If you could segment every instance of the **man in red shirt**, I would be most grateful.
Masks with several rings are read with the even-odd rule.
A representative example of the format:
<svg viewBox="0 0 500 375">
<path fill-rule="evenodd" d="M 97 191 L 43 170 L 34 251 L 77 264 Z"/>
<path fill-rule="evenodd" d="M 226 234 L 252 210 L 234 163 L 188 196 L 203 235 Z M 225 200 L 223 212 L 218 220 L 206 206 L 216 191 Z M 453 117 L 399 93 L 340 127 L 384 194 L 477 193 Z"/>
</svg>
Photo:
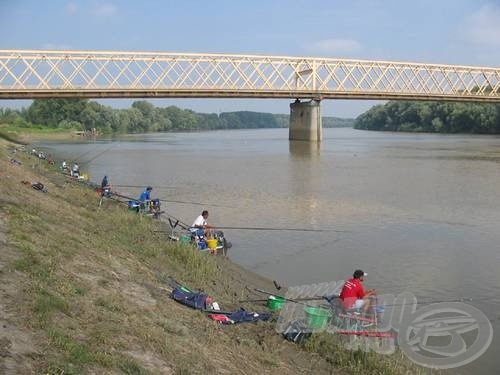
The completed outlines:
<svg viewBox="0 0 500 375">
<path fill-rule="evenodd" d="M 371 301 L 369 297 L 375 295 L 375 290 L 370 289 L 365 292 L 362 282 L 364 281 L 364 277 L 368 275 L 364 271 L 360 270 L 356 270 L 353 274 L 352 278 L 346 281 L 342 289 L 339 297 L 342 302 L 342 306 L 346 309 L 363 309 L 364 312 L 368 311 Z"/>
</svg>

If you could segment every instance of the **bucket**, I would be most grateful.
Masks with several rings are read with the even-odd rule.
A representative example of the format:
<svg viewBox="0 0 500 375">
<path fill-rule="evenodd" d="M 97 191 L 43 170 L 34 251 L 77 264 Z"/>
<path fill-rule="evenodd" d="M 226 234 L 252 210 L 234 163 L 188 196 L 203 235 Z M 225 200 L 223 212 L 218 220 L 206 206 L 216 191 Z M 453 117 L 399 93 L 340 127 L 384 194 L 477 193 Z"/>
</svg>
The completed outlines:
<svg viewBox="0 0 500 375">
<path fill-rule="evenodd" d="M 280 310 L 283 306 L 285 302 L 285 300 L 283 297 L 275 296 L 269 296 L 268 300 L 267 301 L 267 307 L 271 310 L 273 311 Z"/>
<path fill-rule="evenodd" d="M 217 239 L 206 239 L 206 241 L 208 248 L 213 249 L 215 249 L 217 247 L 218 241 Z"/>
<path fill-rule="evenodd" d="M 331 310 L 321 307 L 306 306 L 304 309 L 307 319 L 308 324 L 310 328 L 320 329 L 324 328 L 328 321 L 331 316 Z"/>
<path fill-rule="evenodd" d="M 188 235 L 181 235 L 179 239 L 181 243 L 187 244 L 190 243 L 191 239 L 192 238 Z"/>
</svg>

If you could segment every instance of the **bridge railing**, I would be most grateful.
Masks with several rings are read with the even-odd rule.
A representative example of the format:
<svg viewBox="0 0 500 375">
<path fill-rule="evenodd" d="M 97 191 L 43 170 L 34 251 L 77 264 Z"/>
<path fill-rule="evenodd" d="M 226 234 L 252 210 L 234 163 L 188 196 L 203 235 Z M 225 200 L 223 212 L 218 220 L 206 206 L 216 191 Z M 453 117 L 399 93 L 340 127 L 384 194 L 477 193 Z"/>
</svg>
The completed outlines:
<svg viewBox="0 0 500 375">
<path fill-rule="evenodd" d="M 380 61 L 248 55 L 153 53 L 131 52 L 59 51 L 0 50 L 0 98 L 47 97 L 145 97 L 149 96 L 166 97 L 223 97 L 350 98 L 390 98 L 500 101 L 500 68 Z"/>
</svg>

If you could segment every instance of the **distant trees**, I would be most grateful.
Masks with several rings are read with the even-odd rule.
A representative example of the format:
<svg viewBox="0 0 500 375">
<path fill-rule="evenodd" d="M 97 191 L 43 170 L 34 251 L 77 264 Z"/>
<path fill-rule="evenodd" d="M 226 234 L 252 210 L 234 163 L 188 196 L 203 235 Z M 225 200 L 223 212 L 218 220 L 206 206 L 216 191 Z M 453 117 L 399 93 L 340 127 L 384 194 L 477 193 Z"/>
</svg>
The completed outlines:
<svg viewBox="0 0 500 375">
<path fill-rule="evenodd" d="M 274 115 L 269 113 L 252 112 L 246 111 L 242 111 L 240 112 L 233 112 L 223 113 L 219 116 L 222 124 L 223 128 L 230 128 L 234 129 L 249 128 L 276 128 L 281 127 L 280 122 L 276 119 Z"/>
<path fill-rule="evenodd" d="M 86 110 L 89 104 L 86 100 L 80 99 L 59 99 L 57 100 L 35 100 L 26 111 L 25 116 L 25 120 L 32 123 L 54 128 L 59 127 L 60 122 L 64 120 L 66 121 L 81 122 L 82 112 Z"/>
<path fill-rule="evenodd" d="M 197 113 L 191 110 L 186 110 L 173 106 L 163 108 L 157 107 L 146 101 L 135 101 L 129 109 L 117 109 L 84 99 L 37 99 L 26 109 L 16 110 L 0 108 L 0 123 L 7 123 L 22 127 L 38 126 L 43 127 L 82 130 L 98 129 L 102 133 L 137 133 L 163 131 L 186 131 L 220 129 L 273 128 L 288 127 L 289 116 L 285 115 L 244 111 L 215 114 Z M 338 125 L 343 126 L 347 124 L 352 126 L 353 120 L 348 120 L 333 118 L 323 118 L 323 122 L 333 126 Z"/>
<path fill-rule="evenodd" d="M 500 105 L 496 104 L 480 103 L 423 102 L 401 101 L 391 101 L 383 105 L 377 105 L 361 115 L 355 121 L 354 127 L 358 129 L 392 131 L 458 133 L 500 134 Z"/>
<path fill-rule="evenodd" d="M 84 99 L 36 99 L 29 107 L 18 110 L 0 108 L 0 123 L 7 123 L 19 127 L 43 127 L 82 130 L 98 129 L 102 133 L 135 133 L 165 131 L 186 131 L 219 129 L 278 128 L 288 127 L 289 115 L 244 111 L 219 113 L 199 113 L 174 106 L 164 107 L 156 107 L 148 101 L 135 101 L 129 109 L 117 109 Z M 374 106 L 355 120 L 330 117 L 323 117 L 322 121 L 325 128 L 351 126 L 360 129 L 390 131 L 457 133 L 500 134 L 500 104 L 494 104 L 409 101 L 391 101 L 383 105 Z"/>
</svg>

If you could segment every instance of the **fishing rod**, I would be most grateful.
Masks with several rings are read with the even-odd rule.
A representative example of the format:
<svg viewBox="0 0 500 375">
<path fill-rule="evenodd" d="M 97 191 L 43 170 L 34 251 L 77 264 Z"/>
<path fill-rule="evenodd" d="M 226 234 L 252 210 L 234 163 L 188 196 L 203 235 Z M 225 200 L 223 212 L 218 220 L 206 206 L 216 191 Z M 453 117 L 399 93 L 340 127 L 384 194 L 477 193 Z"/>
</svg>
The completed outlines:
<svg viewBox="0 0 500 375">
<path fill-rule="evenodd" d="M 267 299 L 249 299 L 245 300 L 240 300 L 237 302 L 241 303 L 256 302 L 266 302 L 269 300 Z"/>
<path fill-rule="evenodd" d="M 144 188 L 144 185 L 116 185 L 116 184 L 112 186 L 119 187 L 137 188 Z M 159 186 L 161 187 L 157 187 L 157 189 L 175 189 L 178 187 L 164 186 Z"/>
<path fill-rule="evenodd" d="M 235 311 L 229 312 L 231 311 L 225 311 L 209 309 L 202 309 L 200 310 L 204 313 L 209 313 L 225 315 L 230 315 L 234 313 L 235 313 Z"/>
<path fill-rule="evenodd" d="M 312 306 L 301 301 L 309 301 L 318 300 L 317 298 L 311 299 L 306 298 L 294 299 L 287 298 L 283 296 L 277 295 L 273 293 L 257 288 L 254 288 L 254 290 L 260 293 L 266 294 L 270 296 L 281 298 L 286 301 L 304 305 L 310 307 L 315 307 L 317 306 Z"/>
<path fill-rule="evenodd" d="M 187 201 L 169 200 L 165 199 L 160 197 L 159 199 L 162 201 L 172 203 L 186 204 L 195 205 L 207 206 L 225 208 L 233 208 L 231 207 L 222 205 L 210 204 L 198 202 Z"/>
<path fill-rule="evenodd" d="M 107 196 L 105 195 L 101 195 L 100 200 L 98 206 L 101 207 L 104 198 L 112 200 L 120 204 L 122 204 L 128 206 L 128 203 L 119 199 L 112 197 L 111 194 Z"/>
<path fill-rule="evenodd" d="M 175 203 L 186 204 L 190 204 L 207 206 L 222 207 L 231 208 L 227 206 L 217 205 L 206 204 L 197 202 L 180 201 L 174 200 L 168 200 L 160 197 L 156 199 L 158 199 L 163 202 Z M 123 198 L 125 198 L 131 200 L 137 200 L 137 199 L 122 195 L 123 194 L 113 193 L 114 194 Z M 113 185 L 116 186 L 122 186 L 120 185 Z M 141 186 L 142 188 L 145 186 Z"/>
<path fill-rule="evenodd" d="M 478 298 L 474 299 L 469 297 L 470 298 L 460 298 L 453 300 L 439 300 L 421 301 L 417 301 L 414 303 L 412 302 L 396 304 L 389 304 L 387 305 L 382 303 L 378 306 L 386 307 L 390 307 L 401 306 L 417 304 L 416 305 L 426 304 L 431 305 L 429 304 L 442 303 L 457 303 L 472 302 L 484 300 L 488 300 L 490 298 Z"/>
<path fill-rule="evenodd" d="M 107 148 L 103 151 L 99 153 L 87 161 L 82 162 L 82 164 L 87 164 L 91 162 L 110 150 L 118 145 L 118 143 L 114 143 L 116 144 L 112 144 L 109 148 Z"/>
<path fill-rule="evenodd" d="M 327 300 L 327 298 L 325 297 L 306 297 L 302 298 L 288 299 L 279 295 L 271 294 L 272 296 L 277 297 L 284 298 L 285 300 L 296 301 L 312 301 Z M 253 299 L 241 300 L 237 301 L 240 303 L 251 302 L 266 302 L 270 299 Z"/>
<path fill-rule="evenodd" d="M 128 206 L 128 203 L 112 197 L 113 196 L 110 196 L 106 197 L 107 198 L 117 202 Z M 102 196 L 104 197 L 106 196 Z"/>
<path fill-rule="evenodd" d="M 176 225 L 174 225 L 174 227 L 178 224 L 180 224 L 181 228 L 188 230 L 191 226 L 177 218 L 165 212 L 166 215 L 169 220 L 169 223 L 172 227 L 171 219 L 175 220 Z"/>
<path fill-rule="evenodd" d="M 186 227 L 182 229 L 188 229 L 190 226 L 188 224 L 184 223 L 178 219 L 171 215 L 169 215 L 166 211 L 162 212 L 170 219 L 171 219 L 175 220 L 177 224 L 181 224 L 181 227 Z M 131 201 L 140 202 L 140 200 L 138 199 L 127 196 L 124 195 L 116 192 L 111 191 L 111 194 L 121 198 L 126 199 Z M 167 232 L 166 230 L 164 231 L 154 231 L 157 232 Z M 123 203 L 127 204 L 126 202 Z M 160 201 L 162 201 L 161 198 Z"/>
<path fill-rule="evenodd" d="M 111 191 L 111 194 L 116 196 L 122 198 L 135 201 L 139 201 L 138 199 L 127 196 L 124 195 L 116 192 Z"/>
<path fill-rule="evenodd" d="M 89 149 L 91 150 L 88 150 L 74 158 L 74 160 L 78 160 L 83 157 L 94 151 L 94 149 Z M 71 158 L 68 159 L 71 160 Z"/>
<path fill-rule="evenodd" d="M 225 226 L 217 226 L 217 228 L 222 229 L 248 230 L 265 231 L 288 231 L 311 232 L 344 232 L 342 233 L 348 232 L 350 231 L 339 230 L 323 229 L 319 229 L 297 228 L 283 228 L 261 227 L 247 227 Z"/>
</svg>

